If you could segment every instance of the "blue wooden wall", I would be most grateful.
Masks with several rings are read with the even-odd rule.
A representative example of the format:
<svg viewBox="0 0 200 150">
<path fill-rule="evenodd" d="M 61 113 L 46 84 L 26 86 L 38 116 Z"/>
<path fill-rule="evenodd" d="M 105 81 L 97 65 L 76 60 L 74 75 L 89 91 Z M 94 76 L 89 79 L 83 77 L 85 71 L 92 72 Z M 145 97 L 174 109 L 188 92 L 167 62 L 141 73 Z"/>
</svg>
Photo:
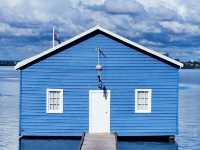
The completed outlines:
<svg viewBox="0 0 200 150">
<path fill-rule="evenodd" d="M 67 136 L 74 136 L 81 135 L 83 131 L 88 131 L 88 122 L 89 90 L 97 88 L 96 72 L 95 67 L 97 63 L 97 54 L 95 49 L 98 47 L 104 51 L 106 57 L 102 58 L 101 62 L 103 66 L 103 81 L 105 82 L 107 89 L 111 90 L 111 130 L 117 132 L 120 136 L 143 135 L 173 135 L 177 133 L 178 127 L 178 69 L 157 59 L 140 52 L 101 34 L 98 34 L 71 47 L 30 66 L 21 71 L 20 122 L 20 135 L 29 135 L 58 136 L 62 135 Z M 60 88 L 64 89 L 64 114 L 46 114 L 46 88 Z M 152 113 L 144 114 L 135 113 L 134 106 L 134 94 L 136 88 L 148 88 L 152 89 Z"/>
</svg>

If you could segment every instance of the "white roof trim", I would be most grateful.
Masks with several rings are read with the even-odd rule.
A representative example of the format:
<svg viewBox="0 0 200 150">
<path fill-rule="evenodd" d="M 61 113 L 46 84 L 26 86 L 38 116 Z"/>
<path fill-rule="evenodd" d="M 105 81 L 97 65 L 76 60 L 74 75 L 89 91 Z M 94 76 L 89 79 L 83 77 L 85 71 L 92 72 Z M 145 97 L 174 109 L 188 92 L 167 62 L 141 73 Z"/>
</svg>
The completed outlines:
<svg viewBox="0 0 200 150">
<path fill-rule="evenodd" d="M 92 28 L 70 39 L 54 47 L 40 53 L 32 57 L 25 59 L 21 61 L 16 64 L 15 69 L 18 69 L 40 58 L 62 47 L 85 36 L 86 35 L 91 33 L 97 30 L 99 30 L 112 36 L 122 41 L 140 49 L 146 52 L 156 56 L 167 61 L 172 63 L 173 64 L 178 65 L 180 68 L 183 67 L 183 64 L 180 62 L 168 57 L 153 50 L 147 48 L 141 45 L 127 39 L 119 35 L 105 29 L 99 26 L 96 26 Z"/>
</svg>

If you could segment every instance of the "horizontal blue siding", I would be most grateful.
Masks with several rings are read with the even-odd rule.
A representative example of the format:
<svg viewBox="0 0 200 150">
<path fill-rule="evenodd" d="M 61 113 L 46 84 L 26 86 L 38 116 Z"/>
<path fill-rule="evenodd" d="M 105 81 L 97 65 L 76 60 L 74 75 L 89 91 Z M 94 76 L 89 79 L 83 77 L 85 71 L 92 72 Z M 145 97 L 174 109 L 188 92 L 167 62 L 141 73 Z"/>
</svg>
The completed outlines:
<svg viewBox="0 0 200 150">
<path fill-rule="evenodd" d="M 100 47 L 104 52 L 106 56 L 100 60 L 103 66 L 103 72 L 102 77 L 107 89 L 111 90 L 111 130 L 123 136 L 139 135 L 173 135 L 177 133 L 177 126 L 178 84 L 178 70 L 170 65 L 126 46 L 101 34 L 98 34 L 86 40 L 28 67 L 21 71 L 21 96 L 20 125 L 21 135 L 26 135 L 59 136 L 63 135 L 68 136 L 76 136 L 88 131 L 88 122 L 89 90 L 97 89 L 96 72 L 95 68 L 97 60 L 96 48 Z M 60 88 L 64 89 L 64 114 L 46 114 L 46 88 Z M 134 94 L 136 88 L 148 88 L 152 89 L 152 113 L 144 114 L 139 114 L 134 112 Z"/>
</svg>

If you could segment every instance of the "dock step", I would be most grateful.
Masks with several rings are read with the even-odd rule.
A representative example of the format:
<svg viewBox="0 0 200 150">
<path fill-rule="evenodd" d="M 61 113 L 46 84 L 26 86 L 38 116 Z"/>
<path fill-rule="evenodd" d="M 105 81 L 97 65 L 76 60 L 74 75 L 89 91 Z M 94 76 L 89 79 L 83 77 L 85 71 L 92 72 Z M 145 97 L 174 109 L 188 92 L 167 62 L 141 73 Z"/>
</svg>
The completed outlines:
<svg viewBox="0 0 200 150">
<path fill-rule="evenodd" d="M 116 135 L 112 133 L 110 134 L 91 134 L 87 133 L 84 138 L 83 144 L 82 145 L 81 150 L 117 150 L 117 144 Z"/>
</svg>

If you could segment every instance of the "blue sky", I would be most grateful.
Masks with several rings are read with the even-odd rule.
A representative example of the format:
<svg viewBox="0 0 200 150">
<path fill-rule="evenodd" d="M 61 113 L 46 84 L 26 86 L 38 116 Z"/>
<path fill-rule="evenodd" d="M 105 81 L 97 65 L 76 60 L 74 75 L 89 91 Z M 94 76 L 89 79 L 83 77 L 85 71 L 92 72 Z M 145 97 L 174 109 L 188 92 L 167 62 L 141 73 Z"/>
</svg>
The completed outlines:
<svg viewBox="0 0 200 150">
<path fill-rule="evenodd" d="M 160 52 L 168 52 L 171 57 L 183 60 L 200 60 L 200 5 L 199 0 L 127 0 L 47 0 L 43 1 L 39 0 L 0 0 L 0 59 L 22 59 L 33 55 L 51 47 L 52 45 L 52 27 L 55 26 L 59 30 L 62 41 L 66 40 L 98 24 L 133 41 Z"/>
</svg>

